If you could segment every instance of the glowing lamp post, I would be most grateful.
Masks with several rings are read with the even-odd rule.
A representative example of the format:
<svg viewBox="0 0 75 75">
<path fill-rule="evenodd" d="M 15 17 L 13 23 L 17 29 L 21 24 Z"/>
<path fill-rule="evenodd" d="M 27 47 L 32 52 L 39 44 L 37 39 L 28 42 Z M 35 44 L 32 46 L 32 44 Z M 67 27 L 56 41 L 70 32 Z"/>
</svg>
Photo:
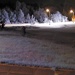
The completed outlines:
<svg viewBox="0 0 75 75">
<path fill-rule="evenodd" d="M 50 11 L 47 7 L 46 12 L 50 18 Z"/>
<path fill-rule="evenodd" d="M 74 12 L 73 10 L 72 10 L 70 10 L 70 13 L 72 13 L 74 17 Z"/>
<path fill-rule="evenodd" d="M 72 21 L 75 21 L 74 11 L 73 10 L 70 10 L 70 13 L 74 14 L 72 16 Z"/>
</svg>

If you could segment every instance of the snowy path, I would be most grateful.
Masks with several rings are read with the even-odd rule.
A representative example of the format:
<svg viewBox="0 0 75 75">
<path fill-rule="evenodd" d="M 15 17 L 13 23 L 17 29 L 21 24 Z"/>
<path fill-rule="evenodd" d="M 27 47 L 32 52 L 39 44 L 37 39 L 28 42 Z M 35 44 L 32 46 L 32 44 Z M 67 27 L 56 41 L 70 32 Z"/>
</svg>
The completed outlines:
<svg viewBox="0 0 75 75">
<path fill-rule="evenodd" d="M 57 29 L 38 29 L 40 30 L 36 29 L 35 30 L 31 29 L 28 29 L 27 31 L 27 35 L 24 37 L 21 36 L 17 30 L 17 32 L 15 31 L 1 31 L 0 34 L 0 40 L 1 38 L 0 43 L 0 62 L 3 62 L 15 64 L 27 65 L 42 66 L 52 67 L 65 68 L 71 68 L 75 69 L 75 28 L 59 28 Z"/>
</svg>

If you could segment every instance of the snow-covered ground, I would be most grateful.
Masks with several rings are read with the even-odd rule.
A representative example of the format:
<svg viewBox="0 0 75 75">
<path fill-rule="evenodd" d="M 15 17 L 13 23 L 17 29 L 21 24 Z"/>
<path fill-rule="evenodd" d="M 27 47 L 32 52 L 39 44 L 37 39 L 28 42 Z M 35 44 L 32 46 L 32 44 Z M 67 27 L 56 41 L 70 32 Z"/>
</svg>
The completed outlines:
<svg viewBox="0 0 75 75">
<path fill-rule="evenodd" d="M 23 23 L 11 24 L 5 24 L 5 27 L 20 27 L 24 26 L 29 27 L 33 27 L 46 28 L 56 28 L 69 27 L 75 27 L 75 22 L 71 21 L 67 21 L 69 22 L 57 22 L 53 23 L 55 22 L 49 23 Z"/>
<path fill-rule="evenodd" d="M 75 69 L 75 29 L 74 25 L 68 25 L 70 26 L 66 26 L 59 28 L 51 28 L 47 29 L 35 28 L 30 28 L 32 29 L 28 28 L 27 31 L 27 33 L 25 37 L 21 36 L 21 31 L 19 30 L 15 31 L 12 29 L 11 31 L 10 28 L 7 30 L 5 29 L 4 31 L 0 31 L 0 62 L 2 62 L 14 64 L 24 65 L 37 66 L 45 66 L 53 68 L 59 67 L 57 68 L 70 68 Z"/>
</svg>

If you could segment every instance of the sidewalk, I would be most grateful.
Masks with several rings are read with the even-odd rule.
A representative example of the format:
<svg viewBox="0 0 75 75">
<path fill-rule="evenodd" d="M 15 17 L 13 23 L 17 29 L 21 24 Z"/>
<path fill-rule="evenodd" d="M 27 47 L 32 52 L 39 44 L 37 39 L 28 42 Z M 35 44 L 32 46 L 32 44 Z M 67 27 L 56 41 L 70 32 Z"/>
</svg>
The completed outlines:
<svg viewBox="0 0 75 75">
<path fill-rule="evenodd" d="M 36 67 L 23 66 L 19 65 L 3 64 L 0 64 L 0 75 L 75 75 L 75 70 L 74 70 L 60 69 L 56 71 L 54 71 L 50 68 Z"/>
</svg>

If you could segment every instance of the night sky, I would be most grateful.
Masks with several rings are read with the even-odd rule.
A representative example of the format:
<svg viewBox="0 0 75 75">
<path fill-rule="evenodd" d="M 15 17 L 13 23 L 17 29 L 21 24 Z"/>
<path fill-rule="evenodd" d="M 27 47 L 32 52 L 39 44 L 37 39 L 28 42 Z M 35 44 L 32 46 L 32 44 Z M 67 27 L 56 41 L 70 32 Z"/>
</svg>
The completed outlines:
<svg viewBox="0 0 75 75">
<path fill-rule="evenodd" d="M 40 7 L 47 6 L 53 6 L 58 7 L 62 7 L 65 0 L 18 0 L 18 1 L 27 3 L 28 4 L 36 4 Z M 16 3 L 17 0 L 0 0 L 0 7 L 6 7 L 4 6 L 15 7 L 15 3 Z M 13 5 L 14 5 L 14 6 L 13 6 Z"/>
<path fill-rule="evenodd" d="M 37 2 L 38 3 L 42 2 L 43 3 L 47 3 L 55 1 L 59 2 L 57 1 L 61 2 L 65 0 L 20 0 L 18 1 L 30 2 L 28 3 L 33 3 Z M 14 2 L 18 0 L 0 0 L 0 4 L 1 3 Z"/>
<path fill-rule="evenodd" d="M 21 1 L 21 2 L 24 1 L 26 3 L 36 3 L 40 5 L 40 4 L 47 5 L 58 5 L 64 2 L 64 0 L 18 0 Z M 0 0 L 0 4 L 1 4 L 5 5 L 3 4 L 7 5 L 5 4 L 10 4 L 11 3 L 12 4 L 16 2 L 17 0 Z"/>
<path fill-rule="evenodd" d="M 17 1 L 24 2 L 30 4 L 38 4 L 40 6 L 54 6 L 60 9 L 64 9 L 63 8 L 65 4 L 65 8 L 66 8 L 70 7 L 69 8 L 73 7 L 74 9 L 75 5 L 75 0 L 19 0 Z M 2 7 L 8 5 L 13 7 L 13 3 L 14 5 L 14 7 L 17 0 L 0 0 L 0 7 Z"/>
<path fill-rule="evenodd" d="M 68 3 L 70 3 L 75 4 L 75 0 L 19 0 L 19 1 L 23 1 L 27 3 L 36 3 L 41 4 L 39 3 L 46 4 L 50 4 L 57 5 L 58 3 L 58 5 L 63 3 L 65 1 Z M 1 4 L 13 3 L 17 1 L 18 0 L 0 0 L 0 4 L 3 3 Z"/>
</svg>

